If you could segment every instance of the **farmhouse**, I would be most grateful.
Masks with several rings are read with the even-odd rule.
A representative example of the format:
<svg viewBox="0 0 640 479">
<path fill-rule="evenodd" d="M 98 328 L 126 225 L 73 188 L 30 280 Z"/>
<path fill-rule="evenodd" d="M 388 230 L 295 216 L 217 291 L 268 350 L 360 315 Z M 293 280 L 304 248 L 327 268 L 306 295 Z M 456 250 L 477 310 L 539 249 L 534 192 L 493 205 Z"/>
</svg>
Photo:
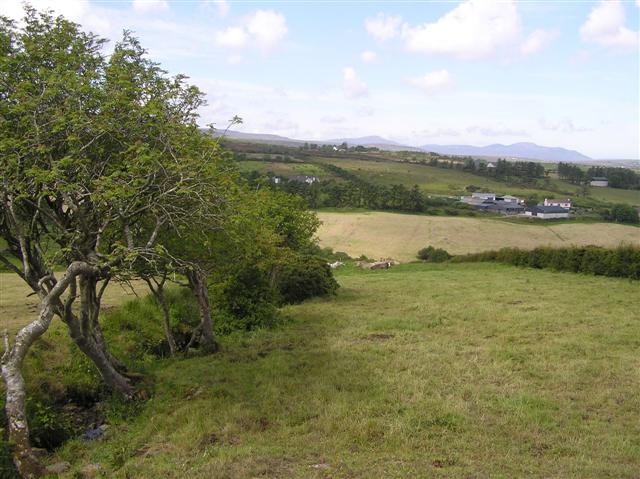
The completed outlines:
<svg viewBox="0 0 640 479">
<path fill-rule="evenodd" d="M 495 201 L 496 199 L 496 194 L 494 193 L 477 192 L 473 192 L 471 198 L 477 200 L 486 200 Z"/>
<path fill-rule="evenodd" d="M 525 215 L 541 219 L 550 219 L 569 218 L 569 210 L 558 206 L 549 206 L 540 205 L 532 207 L 526 210 Z"/>
<path fill-rule="evenodd" d="M 590 182 L 591 187 L 592 186 L 599 187 L 608 187 L 608 179 L 605 177 L 593 177 Z"/>
<path fill-rule="evenodd" d="M 293 181 L 302 183 L 311 184 L 312 184 L 319 181 L 319 178 L 315 176 L 301 175 L 296 175 L 298 176 L 293 176 L 289 178 L 289 181 Z"/>
<path fill-rule="evenodd" d="M 558 206 L 562 208 L 570 210 L 571 208 L 571 201 L 569 198 L 565 199 L 549 199 L 545 198 L 544 201 L 543 205 L 546 206 Z"/>
<path fill-rule="evenodd" d="M 494 202 L 485 202 L 477 207 L 484 211 L 488 211 L 492 212 L 501 213 L 507 215 L 514 215 L 521 214 L 525 212 L 525 208 L 521 205 L 516 202 L 511 202 L 498 201 Z"/>
</svg>

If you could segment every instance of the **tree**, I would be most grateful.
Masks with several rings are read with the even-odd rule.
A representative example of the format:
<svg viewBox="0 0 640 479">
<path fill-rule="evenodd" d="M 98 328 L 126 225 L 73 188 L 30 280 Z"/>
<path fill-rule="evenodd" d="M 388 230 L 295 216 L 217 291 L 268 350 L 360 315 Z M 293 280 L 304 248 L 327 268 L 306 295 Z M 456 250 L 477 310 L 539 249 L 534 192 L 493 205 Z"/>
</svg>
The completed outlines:
<svg viewBox="0 0 640 479">
<path fill-rule="evenodd" d="M 100 53 L 105 41 L 81 31 L 75 23 L 27 7 L 24 21 L 19 28 L 7 18 L 0 17 L 0 178 L 0 234 L 8 246 L 0 255 L 0 261 L 27 283 L 40 300 L 38 316 L 14 336 L 12 343 L 6 335 L 1 368 L 6 387 L 6 407 L 9 437 L 15 444 L 15 463 L 22 477 L 35 477 L 43 470 L 30 450 L 21 365 L 31 345 L 47 330 L 54 317 L 62 318 L 75 344 L 93 362 L 106 384 L 124 398 L 132 398 L 135 388 L 124 366 L 109 352 L 98 320 L 101 298 L 110 281 L 130 277 L 140 261 L 157 262 L 166 253 L 158 237 L 163 230 L 182 231 L 195 224 L 212 225 L 223 215 L 227 181 L 218 144 L 198 131 L 196 110 L 205 102 L 199 89 L 186 84 L 184 76 L 169 77 L 154 63 L 145 58 L 145 52 L 136 39 L 126 32 L 108 60 Z M 62 277 L 54 271 L 64 269 Z"/>
</svg>

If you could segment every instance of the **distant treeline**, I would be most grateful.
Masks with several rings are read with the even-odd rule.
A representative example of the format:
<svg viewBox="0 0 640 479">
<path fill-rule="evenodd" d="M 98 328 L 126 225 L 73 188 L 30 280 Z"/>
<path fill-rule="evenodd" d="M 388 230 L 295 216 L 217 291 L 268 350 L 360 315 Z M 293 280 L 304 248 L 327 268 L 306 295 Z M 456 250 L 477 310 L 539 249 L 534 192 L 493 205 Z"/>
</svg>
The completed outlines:
<svg viewBox="0 0 640 479">
<path fill-rule="evenodd" d="M 446 198 L 432 198 L 425 196 L 417 185 L 409 188 L 401 184 L 385 185 L 379 185 L 368 182 L 357 175 L 335 165 L 323 163 L 312 163 L 339 179 L 325 179 L 311 184 L 282 178 L 280 183 L 269 182 L 269 186 L 273 189 L 301 196 L 306 200 L 309 207 L 313 209 L 322 208 L 361 208 L 374 210 L 408 212 L 413 213 L 442 214 L 452 216 L 462 215 L 475 216 L 476 212 L 468 206 Z M 250 182 L 256 183 L 260 181 L 261 176 L 256 171 L 247 175 Z"/>
<path fill-rule="evenodd" d="M 489 177 L 504 181 L 507 180 L 532 181 L 545 178 L 545 169 L 542 164 L 534 162 L 525 162 L 523 161 L 513 162 L 502 159 L 493 162 L 477 161 L 469 157 L 462 157 L 434 156 L 426 160 L 404 160 L 411 162 L 416 162 L 420 164 L 447 169 L 457 169 L 481 176 Z M 491 163 L 492 167 L 488 166 Z"/>
<path fill-rule="evenodd" d="M 640 175 L 630 169 L 618 167 L 613 167 L 591 166 L 587 171 L 574 164 L 560 162 L 558 165 L 558 176 L 563 179 L 575 184 L 580 184 L 587 183 L 594 177 L 606 177 L 608 180 L 609 187 L 624 189 L 640 189 Z"/>
<path fill-rule="evenodd" d="M 504 248 L 500 250 L 457 256 L 452 259 L 453 262 L 498 262 L 536 268 L 546 268 L 554 270 L 635 279 L 640 279 L 640 246 L 625 245 L 612 249 L 593 246 L 560 248 L 541 247 L 530 250 L 524 250 L 516 248 Z"/>
</svg>

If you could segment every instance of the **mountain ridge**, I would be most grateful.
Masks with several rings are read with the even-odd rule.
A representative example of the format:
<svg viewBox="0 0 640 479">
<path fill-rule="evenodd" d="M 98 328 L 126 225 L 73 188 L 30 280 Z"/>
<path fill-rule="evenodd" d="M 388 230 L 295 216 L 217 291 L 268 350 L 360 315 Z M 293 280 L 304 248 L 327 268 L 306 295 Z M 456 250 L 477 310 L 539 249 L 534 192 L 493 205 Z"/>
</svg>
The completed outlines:
<svg viewBox="0 0 640 479">
<path fill-rule="evenodd" d="M 383 150 L 396 151 L 401 150 L 430 152 L 448 155 L 483 157 L 491 157 L 513 159 L 547 161 L 592 161 L 593 159 L 577 151 L 560 147 L 543 146 L 532 142 L 520 142 L 506 145 L 497 143 L 485 146 L 427 144 L 419 146 L 406 145 L 390 140 L 378 135 L 373 135 L 350 138 L 338 138 L 323 140 L 305 140 L 295 139 L 279 135 L 243 132 L 232 130 L 225 131 L 214 131 L 214 136 L 224 136 L 231 139 L 243 140 L 292 146 L 299 146 L 309 142 L 321 145 L 339 145 L 346 142 L 349 146 L 356 146 L 377 147 Z"/>
</svg>

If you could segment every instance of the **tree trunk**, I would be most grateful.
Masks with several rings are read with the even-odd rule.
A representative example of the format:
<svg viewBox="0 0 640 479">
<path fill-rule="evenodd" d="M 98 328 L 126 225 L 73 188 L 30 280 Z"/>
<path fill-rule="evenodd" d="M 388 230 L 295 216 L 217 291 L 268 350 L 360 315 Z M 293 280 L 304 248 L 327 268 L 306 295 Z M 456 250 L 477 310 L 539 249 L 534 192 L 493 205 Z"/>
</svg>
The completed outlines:
<svg viewBox="0 0 640 479">
<path fill-rule="evenodd" d="M 209 300 L 207 278 L 206 274 L 201 269 L 188 269 L 186 273 L 189 283 L 191 289 L 196 298 L 200 313 L 200 320 L 201 345 L 207 352 L 215 352 L 219 350 L 219 345 L 214 336 L 213 329 L 213 325 L 211 317 L 211 310 Z"/>
<path fill-rule="evenodd" d="M 170 323 L 170 314 L 168 305 L 166 299 L 164 287 L 164 280 L 161 282 L 156 282 L 156 286 L 154 287 L 151 279 L 145 279 L 148 285 L 150 290 L 158 302 L 161 308 L 163 317 L 163 327 L 165 335 L 172 358 L 177 352 L 177 347 Z"/>
<path fill-rule="evenodd" d="M 43 277 L 38 284 L 37 292 L 40 298 L 40 306 L 38 317 L 28 325 L 20 329 L 16 335 L 13 345 L 9 346 L 9 339 L 6 331 L 4 340 L 5 350 L 1 360 L 1 372 L 6 388 L 5 410 L 7 418 L 9 440 L 14 443 L 14 463 L 19 473 L 22 478 L 36 478 L 42 476 L 46 471 L 31 449 L 27 419 L 25 397 L 25 383 L 21 371 L 24 359 L 31 345 L 47 330 L 51 323 L 61 294 L 66 290 L 81 270 L 90 270 L 90 266 L 84 263 L 71 263 L 62 279 L 56 283 L 51 276 Z M 45 283 L 45 278 L 53 285 L 49 291 L 40 285 Z"/>
<path fill-rule="evenodd" d="M 171 328 L 170 319 L 170 314 L 169 309 L 164 292 L 164 288 L 160 287 L 158 290 L 157 298 L 162 310 L 163 318 L 163 327 L 164 331 L 168 344 L 171 356 L 174 356 L 176 354 L 177 348 L 174 336 Z"/>
<path fill-rule="evenodd" d="M 106 346 L 98 320 L 100 308 L 100 299 L 96 292 L 97 281 L 93 275 L 80 275 L 80 318 L 73 313 L 70 307 L 65 308 L 62 317 L 68 328 L 71 338 L 78 347 L 94 364 L 108 387 L 126 399 L 132 398 L 135 391 L 128 378 L 118 370 L 124 368 L 122 364 L 110 354 Z"/>
</svg>

